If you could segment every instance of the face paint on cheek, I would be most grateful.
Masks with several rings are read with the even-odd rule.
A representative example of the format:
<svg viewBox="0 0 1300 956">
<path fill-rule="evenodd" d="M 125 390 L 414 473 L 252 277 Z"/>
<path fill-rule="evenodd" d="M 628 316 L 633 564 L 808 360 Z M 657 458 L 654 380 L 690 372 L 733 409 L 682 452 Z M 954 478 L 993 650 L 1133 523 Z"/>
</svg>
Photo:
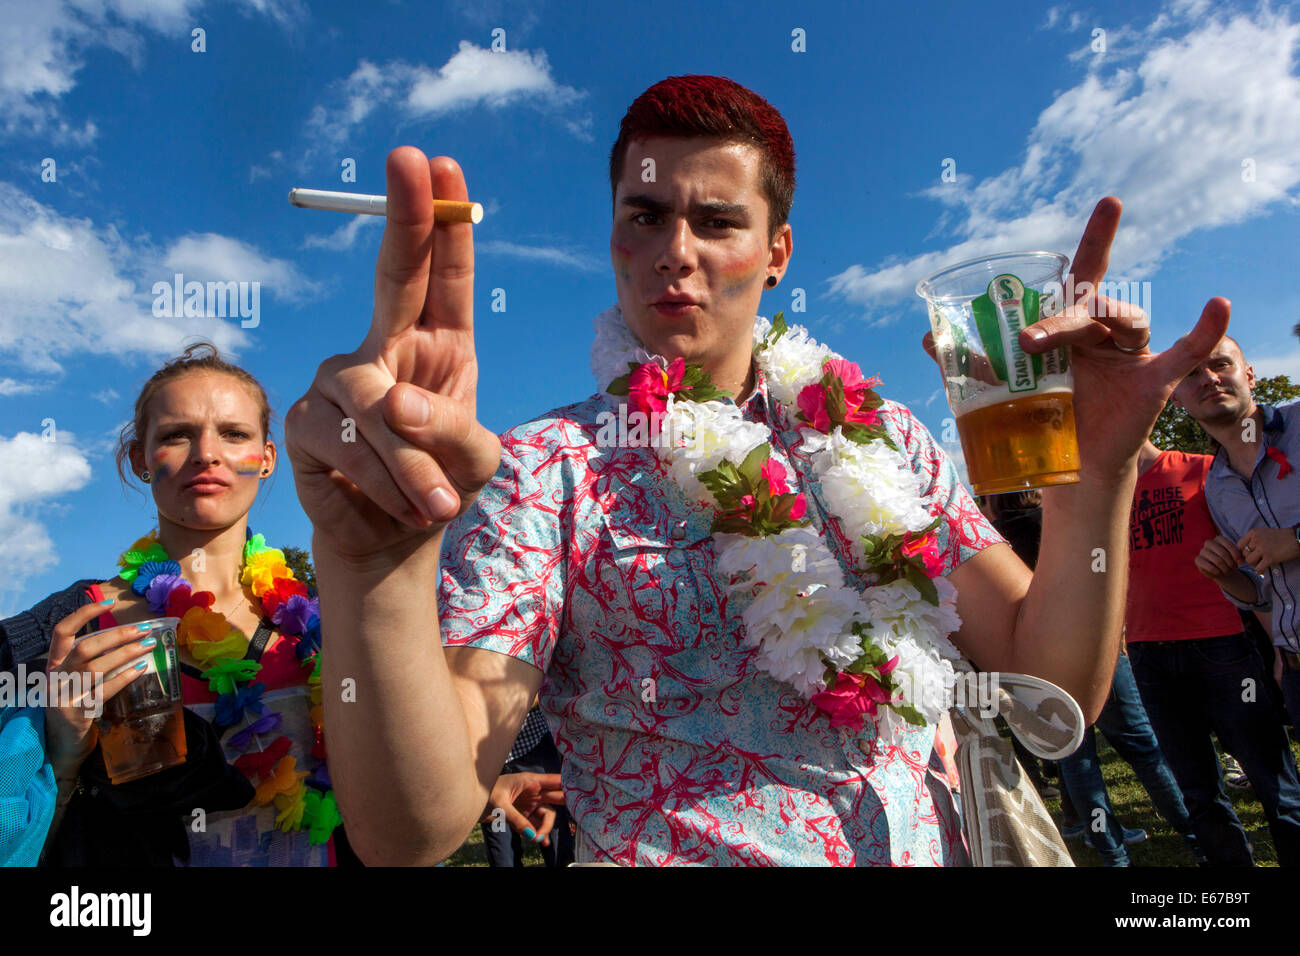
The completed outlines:
<svg viewBox="0 0 1300 956">
<path fill-rule="evenodd" d="M 232 469 L 236 474 L 244 477 L 255 476 L 260 476 L 262 465 L 262 460 L 261 456 L 251 455 L 232 460 L 230 462 Z"/>
<path fill-rule="evenodd" d="M 621 276 L 624 280 L 630 280 L 630 261 L 632 254 L 630 249 L 620 245 L 615 245 L 613 248 L 618 269 Z"/>
<path fill-rule="evenodd" d="M 171 466 L 166 461 L 168 454 L 166 450 L 161 450 L 154 453 L 152 457 L 151 480 L 155 482 L 163 480 L 171 474 L 172 470 Z"/>
<path fill-rule="evenodd" d="M 760 249 L 752 255 L 739 261 L 724 265 L 718 270 L 724 286 L 720 290 L 722 297 L 733 298 L 748 292 L 761 271 L 765 251 Z"/>
</svg>

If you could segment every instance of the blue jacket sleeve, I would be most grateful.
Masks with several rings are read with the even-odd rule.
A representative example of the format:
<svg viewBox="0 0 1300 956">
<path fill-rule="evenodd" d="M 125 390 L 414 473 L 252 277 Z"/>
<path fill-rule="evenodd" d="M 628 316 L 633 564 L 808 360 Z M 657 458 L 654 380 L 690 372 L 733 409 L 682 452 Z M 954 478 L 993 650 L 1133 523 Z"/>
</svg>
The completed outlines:
<svg viewBox="0 0 1300 956">
<path fill-rule="evenodd" d="M 84 589 L 95 581 L 86 579 L 48 597 L 32 608 L 0 622 L 0 866 L 36 866 L 55 812 L 57 789 L 53 771 L 45 752 L 45 714 L 41 707 L 15 706 L 26 693 L 25 676 L 34 662 L 46 654 L 55 624 L 78 607 L 90 601 Z"/>
<path fill-rule="evenodd" d="M 44 740 L 44 711 L 37 707 L 2 707 L 0 711 L 0 866 L 36 866 L 55 812 L 57 792 L 53 771 L 45 755 Z M 0 673 L 0 680 L 10 680 L 10 675 Z"/>
</svg>

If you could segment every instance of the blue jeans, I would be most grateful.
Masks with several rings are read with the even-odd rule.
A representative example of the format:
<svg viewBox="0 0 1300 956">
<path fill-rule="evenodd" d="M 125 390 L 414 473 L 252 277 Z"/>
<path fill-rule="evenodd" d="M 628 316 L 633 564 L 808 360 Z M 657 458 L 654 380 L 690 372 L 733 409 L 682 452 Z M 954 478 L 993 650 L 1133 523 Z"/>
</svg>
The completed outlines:
<svg viewBox="0 0 1300 956">
<path fill-rule="evenodd" d="M 1131 765 L 1150 796 L 1156 808 L 1175 830 L 1186 837 L 1192 834 L 1192 824 L 1177 781 L 1164 757 L 1139 693 L 1128 656 L 1119 654 L 1110 695 L 1095 725 L 1120 755 Z M 1128 855 L 1122 840 L 1122 827 L 1115 814 L 1107 793 L 1097 754 L 1094 727 L 1085 730 L 1083 743 L 1075 753 L 1061 761 L 1062 778 L 1081 821 L 1085 824 L 1088 841 L 1109 865 L 1128 864 Z"/>
<path fill-rule="evenodd" d="M 1263 807 L 1281 866 L 1300 865 L 1300 781 L 1284 727 L 1281 697 L 1271 675 L 1271 661 L 1266 665 L 1251 639 L 1241 634 L 1183 641 L 1130 644 L 1129 649 L 1138 686 L 1166 756 L 1183 791 L 1196 836 L 1211 865 L 1253 866 L 1253 855 L 1247 836 L 1225 792 L 1211 730 L 1241 765 Z"/>
</svg>

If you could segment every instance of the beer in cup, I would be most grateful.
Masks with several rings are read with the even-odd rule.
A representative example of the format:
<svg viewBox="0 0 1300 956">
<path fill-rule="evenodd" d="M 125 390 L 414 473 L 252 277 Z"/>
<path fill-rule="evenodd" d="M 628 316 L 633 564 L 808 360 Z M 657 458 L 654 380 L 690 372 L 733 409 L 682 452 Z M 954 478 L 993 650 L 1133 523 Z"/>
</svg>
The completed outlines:
<svg viewBox="0 0 1300 956">
<path fill-rule="evenodd" d="M 145 671 L 105 704 L 98 722 L 101 752 L 111 784 L 118 785 L 186 762 L 187 746 L 181 697 L 181 675 L 178 662 L 176 634 L 179 618 L 165 617 L 142 622 L 151 626 L 147 634 L 158 641 L 150 654 L 121 666 L 105 675 L 105 681 L 144 662 Z"/>
<path fill-rule="evenodd" d="M 1060 312 L 1066 256 L 1048 252 L 1016 252 L 965 261 L 941 270 L 918 283 L 915 291 L 927 301 L 934 345 L 965 458 L 972 490 L 977 494 L 1001 494 L 1078 481 L 1079 458 L 1073 412 L 1073 381 L 1066 347 L 1031 356 L 1019 346 L 1019 332 L 1041 318 Z"/>
</svg>

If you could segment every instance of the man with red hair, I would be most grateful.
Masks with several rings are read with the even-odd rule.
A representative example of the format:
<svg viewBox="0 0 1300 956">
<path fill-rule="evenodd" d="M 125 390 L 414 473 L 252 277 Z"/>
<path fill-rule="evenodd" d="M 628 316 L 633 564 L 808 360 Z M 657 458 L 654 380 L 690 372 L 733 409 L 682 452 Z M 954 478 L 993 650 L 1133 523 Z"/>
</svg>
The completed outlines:
<svg viewBox="0 0 1300 956">
<path fill-rule="evenodd" d="M 388 156 L 388 220 L 378 265 L 372 330 L 357 352 L 328 359 L 286 423 L 301 503 L 315 525 L 314 552 L 330 644 L 322 686 L 333 775 L 351 841 L 366 862 L 429 863 L 453 853 L 473 826 L 536 691 L 563 757 L 564 800 L 579 829 L 578 860 L 644 864 L 946 865 L 965 859 L 946 793 L 928 770 L 934 727 L 890 724 L 890 708 L 871 704 L 856 722 L 844 699 L 832 719 L 809 703 L 822 663 L 774 677 L 790 628 L 785 609 L 763 620 L 731 589 L 711 511 L 693 505 L 685 491 L 694 472 L 633 440 L 611 447 L 600 431 L 628 389 L 666 405 L 669 390 L 707 372 L 732 431 L 766 438 L 773 495 L 786 493 L 859 589 L 855 554 L 802 447 L 790 382 L 754 361 L 760 295 L 778 284 L 792 255 L 793 146 L 781 115 L 757 94 L 721 77 L 675 77 L 650 87 L 629 108 L 610 158 L 613 211 L 610 245 L 618 305 L 599 316 L 592 362 L 601 393 L 494 436 L 475 421 L 471 226 L 434 222 L 432 198 L 467 199 L 459 166 L 403 147 Z M 1044 547 L 1032 576 L 980 514 L 940 448 L 904 406 L 886 401 L 858 415 L 893 441 L 903 495 L 892 506 L 939 519 L 934 539 L 912 546 L 938 594 L 956 594 L 955 647 L 982 670 L 1033 673 L 1067 689 L 1092 719 L 1103 705 L 1118 651 L 1126 580 L 1125 534 L 1137 452 L 1175 382 L 1207 353 L 1227 325 L 1227 302 L 1213 299 L 1194 331 L 1161 355 L 1149 354 L 1146 316 L 1122 304 L 1088 296 L 1021 335 L 1027 352 L 1071 347 L 1081 461 L 1080 483 L 1043 492 Z M 1077 288 L 1103 278 L 1120 203 L 1105 198 L 1092 215 L 1072 268 Z M 634 383 L 615 385 L 630 355 L 643 364 Z M 355 702 L 345 704 L 331 690 L 345 677 L 355 681 Z M 340 443 L 338 421 L 353 418 L 361 441 Z M 1108 572 L 1090 572 L 1098 547 L 1108 554 Z M 873 671 L 881 679 L 899 664 L 897 656 Z"/>
</svg>

